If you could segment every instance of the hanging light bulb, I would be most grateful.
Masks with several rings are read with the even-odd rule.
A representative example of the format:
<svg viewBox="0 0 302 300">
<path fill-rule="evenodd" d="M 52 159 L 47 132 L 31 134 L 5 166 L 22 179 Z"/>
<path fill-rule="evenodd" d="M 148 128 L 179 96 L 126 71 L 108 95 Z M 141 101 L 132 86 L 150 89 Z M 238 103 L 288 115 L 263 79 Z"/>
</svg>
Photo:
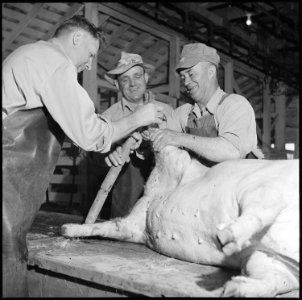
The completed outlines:
<svg viewBox="0 0 302 300">
<path fill-rule="evenodd" d="M 246 25 L 250 26 L 252 24 L 251 15 L 249 12 L 247 15 Z"/>
</svg>

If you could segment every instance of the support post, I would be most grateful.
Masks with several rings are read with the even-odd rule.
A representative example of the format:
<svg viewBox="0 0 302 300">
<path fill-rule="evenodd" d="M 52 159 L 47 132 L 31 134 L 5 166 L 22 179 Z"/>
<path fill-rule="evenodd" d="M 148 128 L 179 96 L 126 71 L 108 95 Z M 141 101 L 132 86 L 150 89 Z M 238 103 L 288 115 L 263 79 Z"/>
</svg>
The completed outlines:
<svg viewBox="0 0 302 300">
<path fill-rule="evenodd" d="M 275 96 L 277 118 L 276 122 L 275 131 L 275 147 L 278 154 L 278 158 L 285 159 L 286 159 L 285 142 L 285 130 L 286 122 L 285 124 L 286 118 L 286 98 L 284 93 L 283 88 L 279 87 L 279 95 Z"/>
<path fill-rule="evenodd" d="M 233 84 L 232 86 L 233 80 L 233 61 L 231 60 L 232 61 L 227 61 L 224 65 L 224 91 L 227 93 L 233 93 Z"/>
<path fill-rule="evenodd" d="M 98 98 L 98 94 L 97 73 L 97 56 L 92 62 L 91 70 L 90 71 L 86 70 L 84 71 L 83 76 L 83 86 L 88 93 L 90 97 L 94 103 L 97 112 L 100 113 L 101 111 L 100 102 Z M 86 18 L 96 26 L 98 27 L 98 4 L 96 3 L 85 3 L 85 11 L 84 13 Z"/>
<path fill-rule="evenodd" d="M 299 159 L 299 96 L 296 97 L 297 113 L 297 120 L 296 137 L 295 146 L 294 157 L 295 159 Z"/>
<path fill-rule="evenodd" d="M 263 117 L 262 115 L 263 121 L 263 140 L 262 138 L 263 144 L 262 149 L 264 153 L 266 158 L 270 157 L 271 137 L 271 101 L 269 85 L 269 80 L 263 82 Z"/>
<path fill-rule="evenodd" d="M 180 95 L 180 80 L 175 71 L 176 66 L 179 60 L 180 52 L 180 41 L 178 37 L 172 36 L 171 35 L 169 46 L 169 96 L 174 98 L 179 99 Z M 172 103 L 171 104 L 173 107 Z"/>
<path fill-rule="evenodd" d="M 89 152 L 85 152 L 84 158 L 79 166 L 79 172 L 80 182 L 79 187 L 81 192 L 82 200 L 82 204 L 84 209 L 88 209 L 93 200 L 90 194 L 91 189 L 90 186 L 89 173 L 90 175 L 89 168 L 90 170 L 89 161 L 91 160 L 91 156 Z M 97 56 L 92 62 L 91 70 L 85 70 L 83 73 L 83 87 L 87 92 L 94 103 L 97 112 L 101 112 L 100 100 L 98 102 L 98 95 L 97 72 Z M 98 26 L 98 3 L 85 3 L 84 12 L 84 16 L 91 22 L 96 26 Z"/>
</svg>

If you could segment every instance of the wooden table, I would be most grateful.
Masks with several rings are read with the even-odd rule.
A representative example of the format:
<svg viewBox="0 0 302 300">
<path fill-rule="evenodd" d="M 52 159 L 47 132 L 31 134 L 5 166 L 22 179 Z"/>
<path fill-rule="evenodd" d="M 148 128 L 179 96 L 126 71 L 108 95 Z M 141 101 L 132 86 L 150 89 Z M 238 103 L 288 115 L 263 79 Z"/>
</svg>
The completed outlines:
<svg viewBox="0 0 302 300">
<path fill-rule="evenodd" d="M 78 216 L 49 212 L 40 211 L 27 238 L 29 251 L 28 274 L 30 297 L 131 297 L 135 296 L 168 297 L 218 297 L 221 293 L 223 284 L 238 272 L 216 267 L 201 265 L 182 261 L 161 255 L 142 245 L 126 242 L 122 242 L 99 238 L 87 238 L 67 239 L 59 235 L 59 227 L 65 223 L 82 223 L 83 218 Z M 290 293 L 285 296 L 298 297 L 298 293 Z"/>
</svg>

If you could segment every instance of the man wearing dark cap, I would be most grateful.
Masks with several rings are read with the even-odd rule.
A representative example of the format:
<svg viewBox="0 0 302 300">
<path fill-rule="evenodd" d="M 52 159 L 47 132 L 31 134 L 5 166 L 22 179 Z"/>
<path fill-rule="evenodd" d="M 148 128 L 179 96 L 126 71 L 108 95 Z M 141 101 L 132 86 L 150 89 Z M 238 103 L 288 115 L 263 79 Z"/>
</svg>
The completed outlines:
<svg viewBox="0 0 302 300">
<path fill-rule="evenodd" d="M 180 126 L 175 120 L 175 115 L 172 107 L 164 103 L 154 100 L 154 96 L 151 91 L 146 91 L 146 87 L 150 74 L 155 68 L 151 65 L 144 63 L 140 55 L 123 52 L 121 52 L 121 58 L 118 63 L 117 67 L 110 71 L 105 75 L 105 79 L 121 91 L 122 99 L 104 112 L 102 116 L 111 121 L 116 121 L 123 117 L 128 116 L 142 106 L 150 102 L 160 106 L 162 106 L 166 121 L 159 125 L 159 128 L 170 128 L 179 131 L 181 130 Z M 142 194 L 145 182 L 149 175 L 153 165 L 153 156 L 148 146 L 147 142 L 143 141 L 140 146 L 131 156 L 130 163 L 124 166 L 118 178 L 112 191 L 111 213 L 111 217 L 121 217 L 127 215 L 131 210 L 133 206 Z M 119 144 L 114 151 L 109 156 L 104 159 L 108 166 L 122 164 L 121 155 L 121 147 Z"/>
<path fill-rule="evenodd" d="M 256 124 L 254 111 L 247 99 L 242 96 L 235 94 L 227 94 L 218 86 L 217 72 L 220 60 L 220 58 L 215 49 L 202 43 L 193 43 L 184 46 L 176 70 L 180 76 L 188 93 L 195 103 L 194 105 L 189 104 L 185 104 L 176 109 L 183 132 L 177 132 L 170 130 L 158 130 L 150 136 L 154 143 L 154 150 L 159 151 L 167 145 L 172 145 L 186 148 L 198 156 L 198 157 L 205 165 L 210 166 L 223 161 L 231 159 L 244 158 L 263 158 L 263 154 L 257 147 L 257 143 Z"/>
</svg>

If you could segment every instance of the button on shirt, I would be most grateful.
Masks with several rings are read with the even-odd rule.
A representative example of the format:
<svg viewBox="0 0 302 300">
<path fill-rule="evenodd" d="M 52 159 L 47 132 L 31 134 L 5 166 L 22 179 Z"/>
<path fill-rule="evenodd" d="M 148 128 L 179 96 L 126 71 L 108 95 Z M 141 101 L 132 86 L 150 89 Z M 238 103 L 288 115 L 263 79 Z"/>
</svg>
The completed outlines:
<svg viewBox="0 0 302 300">
<path fill-rule="evenodd" d="M 104 117 L 98 117 L 95 113 L 95 108 L 93 102 L 83 87 L 77 82 L 77 71 L 75 66 L 67 55 L 57 39 L 54 38 L 48 41 L 40 41 L 20 47 L 7 57 L 3 63 L 2 78 L 2 118 L 19 110 L 27 110 L 40 107 L 45 106 L 53 118 L 60 126 L 67 136 L 78 146 L 87 151 L 106 152 L 110 150 L 113 132 L 113 128 L 110 122 Z"/>
<path fill-rule="evenodd" d="M 245 158 L 247 154 L 257 148 L 257 143 L 256 124 L 254 111 L 247 99 L 240 95 L 235 94 L 231 94 L 219 105 L 218 105 L 222 97 L 225 93 L 219 86 L 218 88 L 202 112 L 197 104 L 195 103 L 193 111 L 198 119 L 202 114 L 213 114 L 219 138 L 221 137 L 227 140 L 239 150 L 241 158 Z M 192 105 L 188 104 L 184 104 L 176 109 L 176 114 L 181 126 L 183 132 L 184 132 L 187 124 L 188 116 L 192 109 Z"/>
</svg>

